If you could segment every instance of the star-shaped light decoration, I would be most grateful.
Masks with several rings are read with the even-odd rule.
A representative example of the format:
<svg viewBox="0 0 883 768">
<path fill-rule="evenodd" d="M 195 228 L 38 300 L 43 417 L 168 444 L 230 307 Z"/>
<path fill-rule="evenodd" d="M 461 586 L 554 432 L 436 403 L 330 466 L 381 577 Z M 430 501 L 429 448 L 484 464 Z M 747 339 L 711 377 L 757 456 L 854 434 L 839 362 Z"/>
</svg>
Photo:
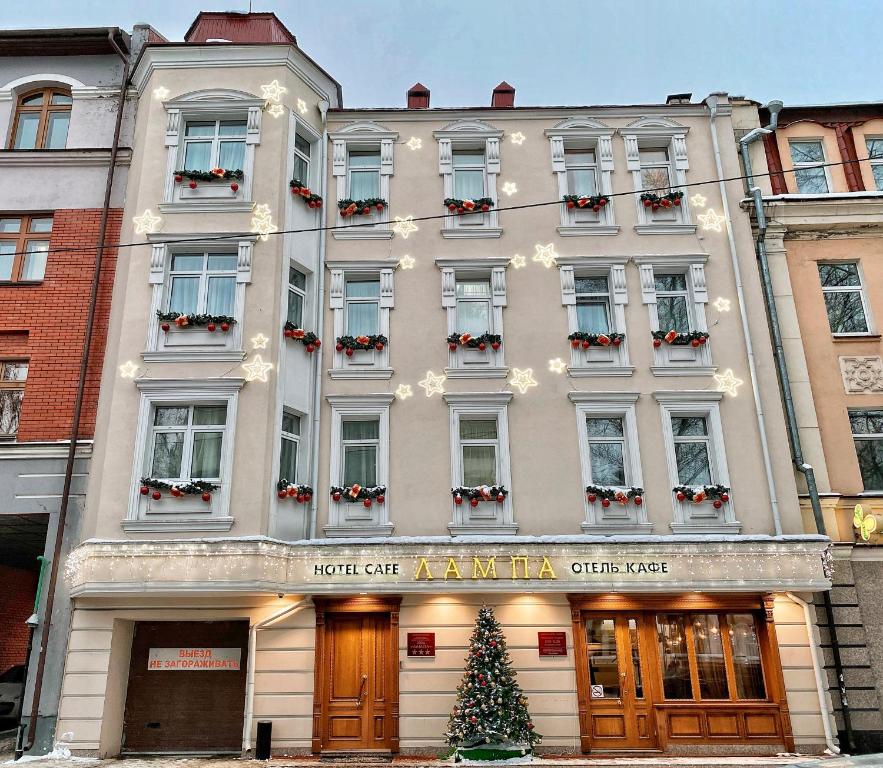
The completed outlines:
<svg viewBox="0 0 883 768">
<path fill-rule="evenodd" d="M 406 254 L 399 261 L 399 266 L 403 269 L 412 269 L 416 263 L 416 259 L 411 256 Z"/>
<path fill-rule="evenodd" d="M 725 312 L 730 311 L 731 305 L 731 301 L 723 297 L 718 297 L 713 303 L 713 305 L 718 312 Z"/>
<path fill-rule="evenodd" d="M 251 342 L 253 349 L 266 349 L 269 341 L 269 338 L 262 333 L 259 334 L 251 338 Z"/>
<path fill-rule="evenodd" d="M 305 115 L 308 111 L 308 107 L 306 103 L 302 98 L 298 98 L 296 104 L 297 108 L 301 115 Z"/>
<path fill-rule="evenodd" d="M 169 95 L 170 91 L 164 86 L 159 86 L 153 90 L 153 94 L 154 98 L 161 101 L 166 99 Z"/>
<path fill-rule="evenodd" d="M 422 139 L 418 137 L 413 136 L 406 142 L 406 146 L 413 151 L 415 151 L 422 148 Z"/>
<path fill-rule="evenodd" d="M 548 366 L 549 370 L 555 373 L 560 374 L 564 372 L 566 368 L 566 364 L 564 362 L 561 358 L 556 358 L 548 361 Z"/>
<path fill-rule="evenodd" d="M 699 193 L 696 193 L 690 198 L 690 202 L 693 206 L 701 208 L 705 207 L 707 201 L 706 197 Z"/>
<path fill-rule="evenodd" d="M 241 365 L 246 372 L 246 381 L 253 381 L 268 382 L 268 372 L 273 369 L 273 364 L 269 362 L 264 362 L 261 356 L 258 353 L 251 362 Z"/>
<path fill-rule="evenodd" d="M 262 204 L 255 206 L 253 213 L 253 217 L 251 221 L 252 231 L 258 235 L 262 241 L 268 240 L 270 234 L 278 231 L 278 227 L 273 223 L 269 205 Z"/>
<path fill-rule="evenodd" d="M 278 103 L 283 93 L 287 92 L 287 88 L 281 85 L 275 78 L 272 82 L 260 86 L 262 98 L 270 102 Z"/>
<path fill-rule="evenodd" d="M 161 221 L 161 217 L 153 215 L 151 209 L 146 209 L 142 215 L 133 217 L 133 221 L 135 225 L 135 230 L 136 234 L 145 234 L 155 232 L 158 228 Z"/>
<path fill-rule="evenodd" d="M 522 268 L 526 266 L 526 258 L 522 255 L 516 254 L 511 258 L 509 263 L 516 269 Z"/>
<path fill-rule="evenodd" d="M 412 214 L 404 218 L 395 217 L 395 222 L 392 228 L 394 232 L 401 235 L 405 239 L 407 239 L 408 235 L 413 232 L 418 231 L 419 228 L 414 224 Z"/>
<path fill-rule="evenodd" d="M 554 250 L 554 245 L 550 243 L 544 246 L 539 244 L 535 244 L 535 253 L 531 260 L 542 263 L 547 268 L 549 268 L 556 264 L 557 255 Z"/>
<path fill-rule="evenodd" d="M 714 378 L 718 386 L 718 391 L 723 392 L 732 396 L 736 396 L 738 387 L 745 383 L 740 379 L 736 378 L 733 373 L 732 369 L 726 369 L 723 374 L 714 374 Z"/>
<path fill-rule="evenodd" d="M 268 112 L 272 117 L 277 118 L 283 115 L 285 110 L 284 106 L 281 104 L 274 104 L 268 108 Z"/>
<path fill-rule="evenodd" d="M 502 186 L 502 191 L 509 196 L 517 193 L 517 185 L 513 182 L 505 182 Z"/>
<path fill-rule="evenodd" d="M 413 394 L 411 386 L 408 384 L 400 384 L 395 393 L 396 397 L 402 400 L 404 400 L 412 396 Z"/>
<path fill-rule="evenodd" d="M 430 369 L 427 373 L 425 378 L 417 383 L 418 385 L 424 389 L 427 397 L 431 397 L 434 393 L 443 394 L 444 390 L 443 384 L 446 378 L 444 375 L 435 375 Z"/>
<path fill-rule="evenodd" d="M 138 365 L 131 360 L 119 366 L 120 376 L 123 378 L 134 378 L 138 370 Z"/>
<path fill-rule="evenodd" d="M 533 368 L 521 369 L 513 368 L 513 377 L 508 381 L 511 385 L 519 390 L 521 394 L 525 394 L 529 388 L 538 386 L 538 382 L 533 377 Z"/>
<path fill-rule="evenodd" d="M 525 140 L 525 135 L 519 131 L 514 133 L 510 137 L 511 143 L 517 145 L 521 145 Z"/>
<path fill-rule="evenodd" d="M 720 232 L 722 231 L 722 224 L 726 221 L 726 217 L 719 215 L 712 209 L 708 209 L 707 213 L 698 215 L 697 217 L 704 230 Z"/>
</svg>

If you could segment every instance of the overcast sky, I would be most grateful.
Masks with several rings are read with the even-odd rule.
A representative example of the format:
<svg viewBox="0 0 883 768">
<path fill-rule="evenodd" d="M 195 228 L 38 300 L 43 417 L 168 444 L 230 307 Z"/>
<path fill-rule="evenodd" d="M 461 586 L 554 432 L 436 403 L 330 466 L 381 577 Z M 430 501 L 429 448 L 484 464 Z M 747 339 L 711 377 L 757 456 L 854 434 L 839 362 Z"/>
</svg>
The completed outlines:
<svg viewBox="0 0 883 768">
<path fill-rule="evenodd" d="M 273 10 L 297 37 L 299 45 L 342 84 L 345 106 L 403 106 L 405 91 L 418 79 L 432 90 L 432 106 L 489 105 L 491 89 L 503 78 L 517 87 L 516 105 L 603 104 L 660 102 L 670 93 L 692 92 L 697 100 L 718 89 L 764 101 L 777 97 L 790 104 L 883 100 L 883 47 L 880 42 L 883 0 L 485 0 L 277 0 L 254 0 L 253 11 Z M 14 3 L 9 0 L 0 9 L 1 27 L 120 26 L 130 30 L 135 22 L 148 22 L 170 39 L 179 41 L 199 10 L 248 10 L 248 0 L 33 0 Z"/>
</svg>

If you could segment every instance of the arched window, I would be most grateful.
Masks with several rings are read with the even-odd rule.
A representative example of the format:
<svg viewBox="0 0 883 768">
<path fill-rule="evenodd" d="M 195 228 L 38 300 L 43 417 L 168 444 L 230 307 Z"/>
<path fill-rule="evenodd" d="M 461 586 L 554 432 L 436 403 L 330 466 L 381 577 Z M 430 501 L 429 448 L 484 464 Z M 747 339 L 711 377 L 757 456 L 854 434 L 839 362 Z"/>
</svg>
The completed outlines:
<svg viewBox="0 0 883 768">
<path fill-rule="evenodd" d="M 18 100 L 13 131 L 10 141 L 10 149 L 65 149 L 70 119 L 72 100 L 70 91 L 55 87 L 48 87 L 25 93 Z"/>
</svg>

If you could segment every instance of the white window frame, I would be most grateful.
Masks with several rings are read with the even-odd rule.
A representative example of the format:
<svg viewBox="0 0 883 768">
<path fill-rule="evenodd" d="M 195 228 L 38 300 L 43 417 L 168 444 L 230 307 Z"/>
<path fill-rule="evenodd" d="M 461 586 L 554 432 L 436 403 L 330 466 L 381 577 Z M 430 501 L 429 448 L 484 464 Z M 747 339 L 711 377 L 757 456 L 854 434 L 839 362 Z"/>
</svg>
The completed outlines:
<svg viewBox="0 0 883 768">
<path fill-rule="evenodd" d="M 795 193 L 800 194 L 816 195 L 821 194 L 830 194 L 833 189 L 829 167 L 825 165 L 828 161 L 824 138 L 808 136 L 809 137 L 793 137 L 788 140 L 789 160 L 793 172 Z M 822 193 L 807 193 L 800 191 L 797 176 L 797 172 L 804 169 L 813 169 L 821 167 L 823 171 L 826 187 L 826 191 Z M 821 149 L 822 155 L 822 162 L 795 162 L 793 156 L 792 145 L 801 143 L 808 144 L 818 144 Z"/>
<path fill-rule="evenodd" d="M 879 168 L 883 171 L 883 152 L 876 157 L 872 156 L 872 151 L 869 142 L 881 142 L 883 145 L 883 136 L 875 135 L 865 135 L 865 144 L 869 163 L 871 171 L 871 181 L 874 183 L 876 191 L 883 191 L 883 181 L 878 185 L 874 176 L 874 169 Z"/>
<path fill-rule="evenodd" d="M 390 339 L 390 312 L 394 307 L 394 272 L 397 264 L 384 261 L 349 261 L 345 262 L 326 262 L 326 267 L 330 270 L 329 307 L 332 312 L 333 331 L 335 339 L 346 334 L 346 301 L 345 290 L 347 281 L 361 279 L 380 280 L 379 315 L 379 333 Z M 334 349 L 333 366 L 328 372 L 332 379 L 390 379 L 395 371 L 389 366 L 389 345 L 382 350 L 358 350 L 350 357 Z"/>
<path fill-rule="evenodd" d="M 152 247 L 148 282 L 152 287 L 151 303 L 147 325 L 146 350 L 141 354 L 145 362 L 237 362 L 244 359 L 242 326 L 244 315 L 246 287 L 251 281 L 253 246 L 258 236 L 251 234 L 243 235 L 222 244 L 205 239 L 200 235 L 176 234 L 148 234 Z M 208 251 L 236 253 L 237 257 L 236 284 L 233 316 L 236 320 L 228 332 L 210 332 L 203 328 L 177 329 L 173 322 L 168 332 L 163 332 L 156 311 L 164 312 L 170 287 L 169 272 L 172 254 L 203 253 Z"/>
<path fill-rule="evenodd" d="M 185 120 L 182 136 L 181 163 L 179 167 L 186 170 L 209 170 L 220 165 L 220 146 L 222 142 L 232 140 L 241 141 L 243 145 L 243 163 L 245 158 L 244 146 L 247 134 L 247 120 L 218 118 L 196 119 L 190 118 Z M 186 165 L 187 148 L 190 144 L 211 142 L 209 169 L 188 169 Z M 214 123 L 214 129 L 211 135 L 187 137 L 187 124 L 199 122 Z M 245 124 L 241 136 L 232 137 L 221 137 L 220 132 L 220 122 L 240 122 Z M 235 167 L 224 170 L 237 170 Z"/>
<path fill-rule="evenodd" d="M 252 254 L 257 235 L 240 235 L 238 239 L 222 243 L 203 239 L 205 235 L 189 235 L 151 234 L 146 237 L 151 242 L 150 269 L 147 280 L 152 288 L 149 316 L 147 320 L 147 339 L 142 357 L 146 363 L 205 362 L 239 362 L 246 358 L 242 347 L 242 324 L 245 313 L 245 288 L 251 281 Z M 193 253 L 228 253 L 237 251 L 236 294 L 232 316 L 237 320 L 226 333 L 216 331 L 212 333 L 203 328 L 176 328 L 173 322 L 168 332 L 161 329 L 157 311 L 164 312 L 171 283 L 169 276 L 172 254 Z"/>
<path fill-rule="evenodd" d="M 0 356 L 0 396 L 4 393 L 19 393 L 17 399 L 13 397 L 14 403 L 14 408 L 17 412 L 16 418 L 16 426 L 14 431 L 0 432 L 0 442 L 16 442 L 18 430 L 20 426 L 21 411 L 27 383 L 27 376 L 29 369 L 29 360 L 28 356 L 20 357 L 9 356 Z M 3 379 L 5 366 L 23 366 L 24 378 Z"/>
<path fill-rule="evenodd" d="M 448 526 L 451 535 L 477 535 L 486 534 L 513 535 L 517 533 L 518 527 L 514 520 L 513 497 L 510 457 L 508 419 L 508 406 L 513 396 L 511 392 L 487 392 L 483 393 L 445 393 L 443 397 L 449 408 L 451 459 L 451 488 L 462 485 L 463 472 L 460 433 L 460 418 L 475 419 L 497 419 L 497 443 L 498 483 L 506 488 L 508 493 L 503 504 L 494 501 L 484 502 L 473 508 L 466 500 L 460 505 L 455 504 L 451 496 L 452 521 Z"/>
<path fill-rule="evenodd" d="M 279 475 L 278 479 L 282 479 L 281 470 L 281 462 L 282 446 L 285 441 L 294 443 L 295 449 L 295 470 L 294 477 L 285 477 L 290 483 L 299 484 L 298 478 L 301 473 L 301 459 L 302 429 L 301 425 L 304 419 L 304 414 L 287 407 L 283 407 L 282 412 L 282 417 L 280 421 L 280 439 L 279 444 L 280 452 L 277 464 Z M 292 416 L 297 418 L 300 430 L 297 434 L 285 431 L 283 426 L 285 416 Z"/>
<path fill-rule="evenodd" d="M 236 267 L 222 271 L 208 271 L 208 254 L 231 256 L 235 259 L 237 256 L 236 252 L 219 249 L 203 250 L 202 253 L 192 250 L 171 250 L 168 269 L 168 286 L 164 298 L 163 312 L 170 312 L 179 308 L 170 306 L 173 282 L 176 277 L 197 277 L 199 281 L 197 307 L 193 314 L 207 314 L 208 285 L 210 276 L 219 277 L 236 278 L 238 271 Z M 174 257 L 182 255 L 201 255 L 203 259 L 203 265 L 199 271 L 174 271 L 173 266 Z M 235 310 L 235 291 L 234 293 L 234 305 L 230 308 L 231 315 Z"/>
<path fill-rule="evenodd" d="M 289 115 L 289 124 L 288 133 L 291 150 L 288 154 L 286 165 L 286 183 L 285 221 L 297 223 L 295 227 L 285 227 L 285 229 L 305 227 L 316 221 L 317 217 L 322 218 L 326 206 L 337 202 L 324 200 L 322 209 L 310 209 L 304 204 L 303 199 L 293 195 L 288 187 L 288 182 L 294 178 L 294 160 L 296 155 L 303 157 L 295 147 L 295 137 L 299 136 L 310 143 L 310 160 L 308 164 L 308 178 L 300 180 L 307 184 L 313 192 L 325 196 L 326 192 L 321 165 L 321 136 L 307 123 L 300 119 L 296 111 L 292 110 Z M 282 235 L 285 252 L 300 252 L 304 249 L 303 234 L 288 233 Z"/>
<path fill-rule="evenodd" d="M 648 308 L 651 331 L 668 330 L 659 328 L 655 279 L 656 273 L 664 274 L 685 273 L 689 295 L 688 308 L 694 327 L 689 330 L 708 332 L 705 306 L 708 302 L 705 267 L 708 258 L 707 254 L 672 255 L 639 256 L 633 258 L 638 267 L 641 281 L 642 301 Z M 651 368 L 653 374 L 659 376 L 694 375 L 712 376 L 716 371 L 711 362 L 711 348 L 713 341 L 710 337 L 707 343 L 695 348 L 689 345 L 671 345 L 664 343 L 658 348 L 652 347 L 654 362 Z M 648 337 L 647 344 L 652 345 L 652 338 Z"/>
<path fill-rule="evenodd" d="M 573 150 L 590 149 L 595 152 L 596 184 L 598 195 L 613 195 L 612 180 L 614 165 L 612 140 L 615 130 L 602 122 L 583 116 L 566 119 L 544 133 L 550 140 L 552 171 L 556 178 L 560 200 L 568 193 L 566 152 Z M 611 235 L 619 233 L 619 228 L 615 222 L 613 197 L 605 207 L 591 218 L 584 212 L 568 208 L 563 202 L 560 208 L 560 223 L 556 231 L 562 236 Z"/>
<path fill-rule="evenodd" d="M 447 378 L 506 378 L 509 372 L 504 356 L 506 340 L 503 328 L 503 309 L 507 304 L 506 270 L 509 264 L 509 258 L 498 258 L 476 259 L 436 259 L 436 265 L 440 269 L 442 278 L 442 305 L 446 312 L 447 336 L 460 331 L 457 327 L 457 307 L 456 286 L 457 280 L 484 279 L 490 281 L 491 327 L 487 332 L 500 335 L 504 338 L 500 349 L 495 351 L 489 347 L 484 351 L 459 347 L 454 351 L 448 350 L 448 365 L 445 371 Z"/>
<path fill-rule="evenodd" d="M 670 527 L 675 534 L 701 534 L 710 533 L 739 534 L 742 524 L 736 520 L 732 489 L 729 494 L 729 500 L 717 511 L 709 501 L 697 504 L 689 500 L 679 502 L 671 490 L 680 484 L 674 446 L 675 442 L 671 422 L 672 417 L 701 417 L 705 419 L 708 430 L 709 459 L 711 466 L 711 485 L 718 484 L 731 487 L 724 443 L 724 435 L 720 413 L 720 403 L 724 393 L 705 390 L 654 391 L 653 396 L 659 404 L 662 422 L 663 440 L 670 482 L 669 491 L 674 515 Z"/>
<path fill-rule="evenodd" d="M 122 526 L 125 531 L 225 531 L 232 527 L 234 519 L 230 514 L 230 505 L 237 408 L 239 391 L 244 383 L 244 379 L 231 377 L 206 379 L 137 379 L 135 383 L 140 393 L 140 399 L 135 437 L 135 451 L 128 510 Z M 203 405 L 226 405 L 227 413 L 221 456 L 219 488 L 212 493 L 211 503 L 203 502 L 199 496 L 187 496 L 172 500 L 165 497 L 158 503 L 140 493 L 140 478 L 147 476 L 150 470 L 149 460 L 152 454 L 153 414 L 157 406 L 190 406 Z"/>
<path fill-rule="evenodd" d="M 345 501 L 335 502 L 329 498 L 328 522 L 324 527 L 325 536 L 332 537 L 390 536 L 395 526 L 390 522 L 389 463 L 390 428 L 389 409 L 395 398 L 395 394 L 369 394 L 365 395 L 327 395 L 326 400 L 331 408 L 330 485 L 343 486 L 343 456 L 342 423 L 346 420 L 370 419 L 379 421 L 379 436 L 376 473 L 378 486 L 387 487 L 384 504 L 374 503 L 368 509 L 360 502 L 349 503 Z M 319 494 L 323 490 L 315 489 Z"/>
<path fill-rule="evenodd" d="M 329 134 L 332 145 L 332 175 L 335 181 L 336 199 L 327 201 L 326 205 L 333 205 L 336 215 L 335 223 L 339 227 L 355 224 L 375 224 L 371 227 L 363 226 L 332 230 L 332 237 L 339 240 L 390 239 L 395 235 L 389 225 L 390 178 L 394 173 L 394 147 L 399 133 L 391 131 L 372 121 L 358 121 Z M 349 154 L 353 151 L 365 151 L 380 152 L 380 197 L 388 203 L 382 212 L 373 212 L 364 216 L 342 217 L 337 206 L 338 201 L 349 197 Z"/>
<path fill-rule="evenodd" d="M 289 265 L 286 300 L 285 315 L 286 322 L 289 322 L 289 310 L 291 293 L 299 296 L 301 300 L 301 314 L 300 323 L 297 327 L 303 328 L 305 319 L 307 312 L 307 294 L 306 287 L 310 278 L 309 274 L 299 265 L 290 261 Z M 292 269 L 296 271 L 304 277 L 304 287 L 303 289 L 291 282 L 290 277 L 290 273 Z"/>
<path fill-rule="evenodd" d="M 261 139 L 261 119 L 265 101 L 247 93 L 226 89 L 216 89 L 192 92 L 162 103 L 167 113 L 165 139 L 167 162 L 163 200 L 158 207 L 160 212 L 166 214 L 204 212 L 251 212 L 253 205 L 253 182 L 255 149 Z M 174 171 L 183 168 L 185 145 L 185 126 L 188 121 L 208 121 L 212 120 L 242 120 L 246 122 L 245 153 L 242 171 L 244 176 L 236 193 L 231 189 L 229 181 L 215 182 L 200 182 L 194 191 L 185 183 L 177 184 L 174 179 Z"/>
<path fill-rule="evenodd" d="M 821 275 L 819 275 L 823 301 L 826 293 L 841 293 L 858 292 L 860 297 L 867 327 L 867 331 L 847 332 L 834 332 L 830 325 L 830 319 L 827 315 L 827 306 L 825 306 L 829 329 L 833 337 L 841 337 L 872 336 L 876 335 L 874 321 L 870 309 L 870 304 L 865 289 L 865 281 L 863 272 L 862 263 L 859 259 L 849 259 L 845 260 L 822 260 L 817 262 L 817 266 L 829 265 L 833 266 L 854 265 L 859 279 L 859 286 L 827 287 L 821 285 Z"/>
<path fill-rule="evenodd" d="M 883 488 L 875 489 L 874 488 L 868 489 L 865 484 L 865 480 L 861 473 L 861 468 L 859 463 L 858 448 L 855 444 L 857 440 L 868 441 L 878 441 L 883 440 L 883 433 L 865 432 L 855 432 L 851 422 L 851 415 L 856 414 L 866 413 L 870 411 L 880 412 L 881 408 L 869 407 L 849 407 L 847 410 L 847 416 L 850 423 L 850 432 L 853 443 L 853 450 L 856 462 L 855 466 L 861 479 L 863 490 L 861 495 L 878 496 L 883 492 Z"/>
<path fill-rule="evenodd" d="M 292 141 L 292 150 L 295 161 L 299 159 L 306 165 L 306 172 L 301 176 L 297 175 L 294 169 L 294 163 L 292 169 L 291 180 L 296 178 L 311 187 L 313 182 L 312 161 L 312 157 L 314 145 L 314 141 L 312 138 L 305 136 L 301 130 L 296 129 Z M 309 147 L 310 154 L 305 156 L 304 152 L 297 147 L 297 138 L 304 140 Z"/>
<path fill-rule="evenodd" d="M 484 153 L 485 196 L 494 200 L 494 206 L 485 214 L 472 214 L 462 218 L 443 207 L 443 214 L 441 234 L 445 238 L 500 238 L 503 231 L 499 224 L 497 179 L 500 173 L 500 142 L 503 132 L 484 122 L 475 120 L 456 121 L 433 133 L 438 144 L 439 160 L 439 173 L 443 178 L 443 195 L 441 200 L 454 197 L 454 176 L 453 153 L 458 150 L 482 149 Z"/>
<path fill-rule="evenodd" d="M 618 131 L 625 141 L 627 168 L 632 173 L 637 222 L 634 230 L 639 234 L 694 234 L 697 228 L 692 221 L 688 195 L 684 195 L 681 205 L 663 209 L 661 214 L 654 214 L 650 208 L 645 207 L 640 199 L 642 187 L 640 150 L 666 148 L 669 155 L 671 187 L 673 191 L 682 190 L 687 182 L 686 173 L 689 168 L 686 144 L 686 138 L 689 128 L 669 119 L 660 117 L 643 117 Z M 674 217 L 668 215 L 673 211 Z"/>
<path fill-rule="evenodd" d="M 640 394 L 633 392 L 600 392 L 570 391 L 568 397 L 575 407 L 583 485 L 583 489 L 593 484 L 588 430 L 586 418 L 620 418 L 623 422 L 624 463 L 627 485 L 622 488 L 643 487 L 643 478 L 637 431 L 636 404 Z M 648 518 L 646 493 L 643 497 L 643 503 L 640 507 L 632 502 L 626 505 L 614 503 L 607 508 L 603 507 L 599 501 L 590 504 L 584 492 L 585 519 L 580 526 L 585 533 L 593 534 L 614 535 L 624 533 L 649 533 L 653 527 Z"/>
<path fill-rule="evenodd" d="M 573 377 L 616 376 L 631 376 L 635 370 L 629 359 L 628 346 L 630 340 L 626 331 L 625 308 L 628 303 L 628 297 L 625 267 L 629 257 L 563 257 L 558 259 L 562 306 L 566 308 L 568 320 L 568 334 L 577 332 L 579 328 L 577 306 L 576 279 L 580 277 L 603 276 L 608 280 L 611 332 L 626 333 L 626 338 L 619 347 L 591 347 L 587 350 L 570 347 L 570 365 L 567 372 Z"/>
</svg>

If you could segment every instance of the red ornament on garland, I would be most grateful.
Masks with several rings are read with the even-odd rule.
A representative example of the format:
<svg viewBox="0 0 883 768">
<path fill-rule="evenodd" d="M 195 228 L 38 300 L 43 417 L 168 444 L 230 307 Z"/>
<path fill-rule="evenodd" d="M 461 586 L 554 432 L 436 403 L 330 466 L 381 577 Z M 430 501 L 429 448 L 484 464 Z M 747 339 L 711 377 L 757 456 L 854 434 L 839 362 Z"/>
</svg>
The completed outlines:
<svg viewBox="0 0 883 768">
<path fill-rule="evenodd" d="M 209 332 L 214 332 L 216 329 L 216 324 L 214 323 L 208 323 L 206 327 Z"/>
<path fill-rule="evenodd" d="M 722 493 L 720 496 L 720 500 L 723 502 L 727 502 L 729 500 L 729 496 L 728 493 Z"/>
<path fill-rule="evenodd" d="M 343 351 L 344 347 L 343 344 L 338 342 L 335 347 L 337 352 L 339 352 Z"/>
<path fill-rule="evenodd" d="M 502 493 L 498 493 L 496 500 L 499 503 L 503 503 L 505 500 L 505 495 Z"/>
<path fill-rule="evenodd" d="M 335 491 L 332 496 L 332 497 L 335 502 L 339 502 L 341 499 L 341 494 L 339 491 Z"/>
<path fill-rule="evenodd" d="M 573 339 L 572 341 L 571 339 L 571 344 L 572 348 L 577 349 L 580 345 L 580 341 L 577 339 Z"/>
<path fill-rule="evenodd" d="M 576 206 L 575 205 L 574 201 L 570 200 L 566 203 L 568 209 L 572 209 Z"/>
<path fill-rule="evenodd" d="M 308 344 L 305 348 L 308 353 L 310 353 L 314 352 L 315 348 L 316 347 L 312 344 Z"/>
<path fill-rule="evenodd" d="M 220 326 L 222 332 L 228 332 L 230 328 L 230 324 L 226 322 L 222 322 Z"/>
<path fill-rule="evenodd" d="M 196 181 L 195 180 L 191 180 L 188 185 L 191 190 L 196 189 L 198 185 Z"/>
<path fill-rule="evenodd" d="M 384 344 L 382 343 L 379 343 L 375 344 L 375 349 L 378 351 L 382 351 L 384 348 Z"/>
<path fill-rule="evenodd" d="M 238 191 L 239 187 L 238 183 L 234 182 L 230 184 L 230 186 L 231 190 L 235 193 Z"/>
<path fill-rule="evenodd" d="M 713 507 L 716 509 L 720 509 L 723 505 L 723 503 L 720 499 L 716 499 L 713 503 Z"/>
<path fill-rule="evenodd" d="M 346 348 L 345 352 L 346 356 L 351 357 L 353 356 L 354 352 L 355 351 L 351 348 Z"/>
<path fill-rule="evenodd" d="M 152 497 L 155 501 L 161 499 L 162 495 L 159 490 L 157 490 L 152 493 Z"/>
<path fill-rule="evenodd" d="M 283 489 L 284 490 L 279 490 L 277 494 L 279 499 L 285 499 L 287 496 L 287 491 Z"/>
<path fill-rule="evenodd" d="M 617 347 L 621 345 L 622 339 L 618 337 L 614 337 L 611 342 L 613 346 Z"/>
<path fill-rule="evenodd" d="M 207 491 L 202 494 L 202 501 L 207 503 L 211 501 L 211 494 Z"/>
<path fill-rule="evenodd" d="M 481 351 L 485 351 L 486 349 L 486 345 L 484 342 L 480 342 L 478 346 L 478 349 Z"/>
<path fill-rule="evenodd" d="M 643 204 L 644 204 L 645 207 L 651 207 L 653 204 L 652 200 L 648 199 L 645 199 Z"/>
<path fill-rule="evenodd" d="M 140 490 L 141 495 L 148 495 L 150 491 L 149 487 L 147 486 L 142 486 L 141 485 Z"/>
<path fill-rule="evenodd" d="M 589 349 L 591 345 L 589 341 L 587 340 L 583 340 L 581 344 L 582 348 L 585 349 Z"/>
<path fill-rule="evenodd" d="M 691 346 L 697 349 L 701 342 L 698 338 L 691 340 Z"/>
<path fill-rule="evenodd" d="M 642 497 L 640 496 L 636 496 L 635 495 L 634 500 L 635 505 L 640 506 L 642 505 L 643 501 Z"/>
<path fill-rule="evenodd" d="M 673 204 L 676 206 L 680 206 L 681 204 L 681 198 L 679 197 L 673 201 Z"/>
<path fill-rule="evenodd" d="M 457 494 L 454 498 L 454 503 L 457 505 L 461 505 L 463 500 L 461 495 Z"/>
<path fill-rule="evenodd" d="M 703 336 L 699 338 L 699 341 L 700 345 L 703 345 L 707 343 L 707 337 Z"/>
<path fill-rule="evenodd" d="M 183 180 L 183 176 L 179 174 L 176 174 L 174 178 L 176 183 L 181 183 Z"/>
<path fill-rule="evenodd" d="M 476 498 L 471 498 L 470 501 L 470 505 L 473 507 L 477 507 L 479 502 L 480 501 Z"/>
<path fill-rule="evenodd" d="M 363 502 L 363 506 L 367 508 L 369 508 L 372 506 L 372 502 L 370 498 L 366 498 Z"/>
<path fill-rule="evenodd" d="M 686 496 L 682 491 L 678 491 L 676 495 L 677 501 L 682 502 L 686 500 Z"/>
<path fill-rule="evenodd" d="M 161 324 L 161 328 L 164 332 L 168 332 L 170 328 L 170 324 L 166 322 L 165 322 Z"/>
<path fill-rule="evenodd" d="M 662 343 L 662 339 L 654 339 L 653 341 L 653 345 L 656 349 L 657 348 L 661 347 Z"/>
<path fill-rule="evenodd" d="M 455 343 L 450 343 L 449 346 L 449 351 L 451 351 L 453 352 L 457 350 L 457 344 Z"/>
<path fill-rule="evenodd" d="M 377 496 L 376 499 L 377 503 L 382 505 L 385 501 L 385 496 L 381 494 L 382 495 Z"/>
<path fill-rule="evenodd" d="M 601 501 L 602 507 L 607 508 L 610 506 L 610 500 L 604 497 Z"/>
<path fill-rule="evenodd" d="M 595 503 L 597 499 L 597 495 L 594 493 L 589 493 L 587 497 L 588 501 L 591 503 Z"/>
</svg>

